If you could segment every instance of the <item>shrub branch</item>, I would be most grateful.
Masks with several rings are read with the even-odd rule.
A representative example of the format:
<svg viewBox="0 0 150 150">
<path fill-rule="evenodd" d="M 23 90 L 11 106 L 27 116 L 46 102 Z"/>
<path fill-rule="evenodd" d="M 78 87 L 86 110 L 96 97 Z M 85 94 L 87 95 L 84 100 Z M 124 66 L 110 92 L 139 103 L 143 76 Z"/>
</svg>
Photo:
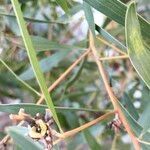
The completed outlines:
<svg viewBox="0 0 150 150">
<path fill-rule="evenodd" d="M 107 75 L 101 61 L 99 59 L 98 54 L 96 50 L 94 42 L 94 38 L 91 32 L 91 30 L 89 35 L 90 43 L 90 48 L 93 54 L 94 58 L 95 61 L 98 67 L 100 73 L 102 77 L 106 90 L 113 105 L 115 110 L 118 112 L 119 117 L 123 124 L 126 130 L 131 138 L 133 143 L 136 150 L 140 150 L 140 146 L 138 141 L 137 140 L 128 123 L 118 103 L 118 99 L 117 98 L 114 94 L 109 84 Z"/>
</svg>

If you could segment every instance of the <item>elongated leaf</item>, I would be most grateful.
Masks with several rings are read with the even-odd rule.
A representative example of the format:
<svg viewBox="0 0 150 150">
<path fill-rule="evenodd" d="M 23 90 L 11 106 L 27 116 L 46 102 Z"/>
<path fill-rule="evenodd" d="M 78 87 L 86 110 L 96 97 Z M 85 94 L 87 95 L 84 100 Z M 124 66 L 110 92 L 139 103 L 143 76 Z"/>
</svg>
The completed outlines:
<svg viewBox="0 0 150 150">
<path fill-rule="evenodd" d="M 111 19 L 107 17 L 104 22 L 102 26 L 102 28 L 106 28 L 108 24 L 112 21 Z"/>
<path fill-rule="evenodd" d="M 126 31 L 126 41 L 128 49 L 129 56 L 132 63 L 137 72 L 149 88 L 150 90 L 150 49 L 148 45 L 146 44 L 141 35 L 140 25 L 136 14 L 135 8 L 135 4 L 133 3 L 131 3 L 128 8 L 127 10 L 126 17 L 125 29 Z M 149 29 L 150 31 L 150 27 L 149 25 Z"/>
<path fill-rule="evenodd" d="M 47 104 L 50 109 L 51 109 L 54 119 L 56 122 L 60 130 L 61 130 L 60 124 L 54 107 L 52 100 L 50 96 L 42 73 L 36 56 L 36 52 L 35 51 L 30 37 L 25 24 L 21 10 L 18 0 L 11 0 L 15 13 L 20 30 L 25 46 L 33 69 L 37 80 L 42 92 L 43 93 Z"/>
<path fill-rule="evenodd" d="M 33 116 L 34 116 L 38 113 L 37 112 L 41 114 L 44 114 L 45 113 L 45 109 L 46 109 L 49 107 L 45 105 L 39 105 L 28 103 L 22 103 L 20 104 L 0 104 L 0 112 L 5 112 L 11 114 L 17 114 L 22 107 L 24 109 L 26 113 L 31 114 Z M 92 113 L 96 112 L 100 112 L 100 110 L 96 109 L 81 108 L 65 107 L 59 107 L 55 106 L 55 110 L 56 108 L 58 112 L 72 111 L 72 112 L 77 111 L 81 111 L 94 112 Z"/>
<path fill-rule="evenodd" d="M 120 1 L 118 0 L 83 0 L 86 2 L 96 9 L 104 14 L 113 20 L 119 23 L 120 24 L 125 25 L 125 17 L 127 6 Z M 141 28 L 142 34 L 148 41 L 150 38 L 150 34 L 149 30 L 150 26 L 148 22 L 146 22 L 140 15 L 139 17 Z"/>
<path fill-rule="evenodd" d="M 0 58 L 0 62 L 4 65 L 15 78 L 28 88 L 38 95 L 40 95 L 40 93 L 39 93 L 28 84 L 25 82 L 20 78 L 19 79 L 19 75 L 18 77 L 9 66 Z"/>
<path fill-rule="evenodd" d="M 48 51 L 63 50 L 72 50 L 74 49 L 83 50 L 86 48 L 79 46 L 70 45 L 64 44 L 60 44 L 57 42 L 48 40 L 48 39 L 42 37 L 36 36 L 30 36 L 35 49 L 39 52 L 44 51 Z M 19 47 L 24 48 L 24 45 L 22 40 L 21 37 L 12 37 L 8 36 L 10 37 L 6 37 L 6 39 L 12 42 L 13 43 L 14 43 Z M 78 43 L 75 44 L 78 45 Z"/>
<path fill-rule="evenodd" d="M 31 150 L 29 149 L 36 150 L 42 150 L 43 148 L 44 147 L 37 142 L 32 139 L 28 136 L 28 129 L 24 127 L 20 127 L 14 126 L 12 127 L 7 128 L 7 131 L 8 133 L 13 139 L 15 141 L 17 145 L 19 145 L 22 150 L 28 150 L 26 149 Z"/>
<path fill-rule="evenodd" d="M 68 11 L 66 15 L 66 13 L 59 18 L 58 21 L 61 21 L 66 20 L 77 13 L 82 10 L 83 7 L 82 4 L 78 3 L 80 4 L 78 4 L 74 6 L 70 9 Z"/>
<path fill-rule="evenodd" d="M 85 48 L 77 46 L 72 45 L 60 44 L 57 42 L 51 41 L 45 38 L 36 36 L 32 36 L 31 38 L 34 46 L 36 50 L 40 51 L 53 50 L 62 50 L 60 51 L 65 50 L 74 50 L 72 49 L 84 50 Z"/>
<path fill-rule="evenodd" d="M 25 3 L 30 2 L 28 1 L 33 1 L 31 0 L 19 0 L 19 2 L 24 4 Z"/>
<path fill-rule="evenodd" d="M 101 147 L 96 140 L 92 135 L 88 129 L 87 129 L 83 131 L 84 136 L 91 150 L 101 150 Z"/>
<path fill-rule="evenodd" d="M 96 24 L 96 29 L 98 33 L 99 31 L 100 36 L 105 39 L 110 43 L 114 44 L 119 47 L 122 51 L 126 52 L 127 50 L 126 46 L 125 46 L 119 41 L 105 30 L 100 27 L 97 25 Z"/>
<path fill-rule="evenodd" d="M 53 23 L 60 24 L 66 24 L 68 20 L 60 21 L 54 20 L 56 21 L 54 21 L 40 20 L 26 17 L 24 17 L 25 20 L 29 22 L 42 23 L 55 24 Z M 12 18 L 16 18 L 16 16 L 12 14 L 9 14 L 4 12 L 0 12 L 0 16 L 11 17 Z"/>
<path fill-rule="evenodd" d="M 63 89 L 63 93 L 61 97 L 62 100 L 68 88 L 77 80 L 81 73 L 85 62 L 86 60 L 86 58 L 84 58 L 81 63 L 79 67 L 75 73 L 73 75 L 65 84 L 64 88 Z"/>
<path fill-rule="evenodd" d="M 70 51 L 62 51 L 58 52 L 54 54 L 51 56 L 44 58 L 39 62 L 40 66 L 42 72 L 45 73 L 50 71 L 55 67 L 57 66 L 59 62 L 63 60 L 69 52 Z M 19 76 L 21 79 L 25 81 L 26 80 L 30 80 L 34 78 L 35 78 L 34 72 L 31 66 Z"/>
<path fill-rule="evenodd" d="M 126 118 L 128 123 L 129 123 L 132 130 L 135 134 L 138 138 L 141 134 L 143 130 L 142 126 L 136 121 L 126 109 L 118 100 L 118 102 Z M 150 141 L 150 132 L 146 132 L 142 138 L 141 140 L 148 142 Z M 145 144 L 141 144 L 143 148 L 143 150 L 148 150 L 149 148 L 149 146 Z"/>
<path fill-rule="evenodd" d="M 83 2 L 83 8 L 85 15 L 87 21 L 90 29 L 91 30 L 93 35 L 95 35 L 95 26 L 93 14 L 92 10 L 90 6 L 90 5 L 85 2 Z"/>
<path fill-rule="evenodd" d="M 150 108 L 150 101 L 148 105 L 147 103 L 147 106 L 141 115 L 138 122 L 139 122 L 139 123 L 143 128 L 143 130 L 141 134 L 145 134 L 145 132 L 147 132 L 150 128 L 150 112 L 149 114 Z"/>
<path fill-rule="evenodd" d="M 68 12 L 69 8 L 68 7 L 67 0 L 56 0 L 56 1 L 61 7 L 65 12 Z"/>
<path fill-rule="evenodd" d="M 66 112 L 62 112 L 65 117 L 65 119 L 71 130 L 72 129 L 77 128 L 79 125 L 78 117 L 76 113 L 70 112 L 64 111 Z"/>
<path fill-rule="evenodd" d="M 125 93 L 122 99 L 122 103 L 131 115 L 135 120 L 138 120 L 139 116 L 138 113 L 133 104 L 130 97 L 128 97 L 130 96 Z"/>
</svg>

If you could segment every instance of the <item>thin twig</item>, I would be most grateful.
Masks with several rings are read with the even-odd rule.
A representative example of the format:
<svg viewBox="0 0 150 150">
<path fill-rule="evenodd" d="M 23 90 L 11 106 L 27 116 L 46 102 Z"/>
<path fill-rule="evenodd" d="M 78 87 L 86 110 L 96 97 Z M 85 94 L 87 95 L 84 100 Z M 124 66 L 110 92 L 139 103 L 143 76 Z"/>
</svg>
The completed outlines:
<svg viewBox="0 0 150 150">
<path fill-rule="evenodd" d="M 80 61 L 91 51 L 89 50 L 88 50 L 80 56 L 66 71 L 51 85 L 48 90 L 50 93 L 59 83 L 60 85 L 60 81 L 61 83 L 65 77 L 69 74 Z M 128 55 L 125 55 L 121 56 L 109 57 L 105 57 L 99 59 L 101 60 L 105 60 L 118 59 L 124 59 L 128 58 Z M 40 98 L 37 102 L 38 105 L 42 103 L 44 99 L 44 97 L 42 94 Z"/>
<path fill-rule="evenodd" d="M 114 137 L 114 138 L 112 142 L 111 149 L 112 150 L 116 150 L 117 141 L 119 137 L 119 135 L 116 131 Z"/>
<path fill-rule="evenodd" d="M 62 82 L 65 78 L 74 68 L 83 58 L 89 54 L 90 50 L 88 49 L 73 63 L 62 75 L 61 73 L 61 75 L 48 89 L 49 93 L 50 92 L 58 85 Z M 42 94 L 40 98 L 37 102 L 37 105 L 41 104 L 43 102 L 44 98 L 44 97 Z"/>
<path fill-rule="evenodd" d="M 140 150 L 140 146 L 139 143 L 136 138 L 129 125 L 121 109 L 119 103 L 118 105 L 118 100 L 114 94 L 109 84 L 108 80 L 107 75 L 104 69 L 101 61 L 99 61 L 98 53 L 97 53 L 94 42 L 94 38 L 90 30 L 90 47 L 94 57 L 96 63 L 98 67 L 100 73 L 102 77 L 106 90 L 114 107 L 115 110 L 117 110 L 119 116 L 126 130 L 130 136 L 133 142 L 134 146 L 136 150 Z"/>
<path fill-rule="evenodd" d="M 150 145 L 150 142 L 145 141 L 141 140 L 138 138 L 136 139 L 141 143 L 145 144 L 146 145 Z"/>
<path fill-rule="evenodd" d="M 126 55 L 126 53 L 121 50 L 112 44 L 111 44 L 102 38 L 98 36 L 96 38 L 102 42 L 103 43 L 107 45 L 116 51 L 121 54 Z"/>
<path fill-rule="evenodd" d="M 123 59 L 126 59 L 130 57 L 127 55 L 120 55 L 122 56 L 117 56 L 107 57 L 103 57 L 99 58 L 100 61 L 109 60 Z"/>
<path fill-rule="evenodd" d="M 86 129 L 92 126 L 105 119 L 109 117 L 115 113 L 115 111 L 113 111 L 108 113 L 107 113 L 101 116 L 96 119 L 85 124 L 81 126 L 70 131 L 68 131 L 64 133 L 61 134 L 60 139 L 57 140 L 53 143 L 56 144 L 62 140 L 74 135 L 80 132 L 81 131 Z"/>
</svg>

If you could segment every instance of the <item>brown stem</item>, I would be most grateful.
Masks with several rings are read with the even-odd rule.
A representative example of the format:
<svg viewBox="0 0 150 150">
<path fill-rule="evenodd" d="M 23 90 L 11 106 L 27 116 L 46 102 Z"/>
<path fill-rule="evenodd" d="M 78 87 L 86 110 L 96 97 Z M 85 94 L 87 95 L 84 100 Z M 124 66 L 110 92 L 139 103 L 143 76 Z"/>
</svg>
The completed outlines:
<svg viewBox="0 0 150 150">
<path fill-rule="evenodd" d="M 78 133 L 81 131 L 86 129 L 92 126 L 105 119 L 109 117 L 115 113 L 115 111 L 113 111 L 108 113 L 107 113 L 94 120 L 87 123 L 81 126 L 70 131 L 64 133 L 60 135 L 60 138 L 59 136 L 60 139 L 56 140 L 58 141 L 53 143 L 55 144 L 62 140 L 63 139 L 65 139 Z"/>
<path fill-rule="evenodd" d="M 126 130 L 131 138 L 133 142 L 134 146 L 136 150 L 140 150 L 140 146 L 139 143 L 136 138 L 129 125 L 121 109 L 119 103 L 118 105 L 118 100 L 114 94 L 110 86 L 109 87 L 109 83 L 108 80 L 107 75 L 104 69 L 101 61 L 99 61 L 98 53 L 97 52 L 95 47 L 93 35 L 92 34 L 90 30 L 90 48 L 92 52 L 96 63 L 98 67 L 100 73 L 102 77 L 106 90 L 114 107 L 115 110 L 117 110 L 119 116 L 123 124 L 126 129 Z"/>
<path fill-rule="evenodd" d="M 142 143 L 146 145 L 150 145 L 150 142 L 149 141 L 145 141 L 141 140 L 138 138 L 136 139 L 141 143 Z"/>
</svg>

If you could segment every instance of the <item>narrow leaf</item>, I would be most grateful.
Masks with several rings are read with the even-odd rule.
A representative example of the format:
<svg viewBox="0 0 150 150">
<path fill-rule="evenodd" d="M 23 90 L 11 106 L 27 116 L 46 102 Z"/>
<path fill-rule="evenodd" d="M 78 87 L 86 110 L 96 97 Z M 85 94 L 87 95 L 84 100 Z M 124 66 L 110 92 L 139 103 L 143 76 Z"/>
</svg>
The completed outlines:
<svg viewBox="0 0 150 150">
<path fill-rule="evenodd" d="M 91 8 L 89 4 L 85 2 L 83 2 L 83 8 L 85 15 L 87 21 L 90 29 L 91 30 L 93 35 L 95 35 L 95 27 L 93 13 Z"/>
<path fill-rule="evenodd" d="M 83 131 L 84 136 L 91 150 L 101 150 L 101 146 L 99 144 L 93 136 L 88 129 L 87 129 Z"/>
<path fill-rule="evenodd" d="M 65 12 L 68 12 L 69 8 L 68 7 L 67 0 L 56 0 L 56 1 L 61 7 Z"/>
<path fill-rule="evenodd" d="M 121 98 L 122 103 L 125 107 L 135 120 L 138 120 L 139 116 L 138 113 L 133 104 L 130 97 L 128 97 L 130 96 L 125 93 L 122 99 Z"/>
<path fill-rule="evenodd" d="M 85 65 L 86 58 L 84 58 L 80 64 L 77 70 L 73 75 L 65 84 L 63 89 L 63 93 L 61 97 L 61 100 L 63 98 L 68 88 L 77 80 L 81 73 L 83 69 L 84 63 Z"/>
<path fill-rule="evenodd" d="M 78 3 L 79 4 L 75 5 L 67 11 L 67 15 L 66 13 L 59 18 L 59 19 L 57 20 L 62 22 L 63 20 L 67 20 L 71 17 L 75 15 L 77 13 L 81 11 L 83 7 L 82 8 L 82 4 Z"/>
<path fill-rule="evenodd" d="M 36 50 L 40 51 L 55 50 L 62 50 L 60 51 L 65 50 L 71 50 L 76 49 L 81 50 L 85 50 L 85 48 L 83 47 L 71 45 L 64 44 L 60 44 L 57 42 L 48 40 L 48 39 L 42 37 L 36 36 L 32 36 L 31 38 L 34 46 Z"/>
<path fill-rule="evenodd" d="M 150 49 L 148 45 L 143 39 L 141 33 L 140 25 L 138 19 L 135 8 L 135 4 L 131 2 L 127 10 L 125 23 L 126 39 L 127 46 L 130 59 L 135 69 L 139 75 L 149 88 L 150 90 Z M 149 24 L 149 28 L 150 30 L 150 26 Z"/>
<path fill-rule="evenodd" d="M 118 101 L 119 104 L 126 118 L 128 123 L 129 123 L 132 130 L 135 134 L 137 137 L 141 137 L 140 136 L 143 130 L 142 126 L 135 120 L 123 105 Z M 146 132 L 141 139 L 142 140 L 148 142 L 150 141 L 150 132 Z M 149 146 L 145 144 L 142 144 L 143 150 L 148 150 L 149 148 Z"/>
<path fill-rule="evenodd" d="M 143 127 L 143 131 L 142 131 L 141 135 L 145 134 L 150 128 L 150 112 L 149 114 L 150 108 L 150 101 L 147 105 L 147 106 L 141 115 L 138 122 L 139 122 L 139 124 Z"/>
<path fill-rule="evenodd" d="M 39 105 L 28 103 L 22 103 L 20 104 L 0 104 L 0 112 L 5 112 L 11 114 L 17 114 L 22 107 L 25 111 L 27 113 L 33 116 L 34 116 L 38 113 L 37 112 L 41 114 L 44 114 L 45 113 L 45 109 L 49 108 L 45 105 Z M 67 107 L 59 107 L 55 106 L 55 110 L 56 108 L 58 112 L 72 111 L 73 112 L 77 111 L 81 111 L 94 112 L 92 113 L 96 112 L 100 112 L 100 110 L 96 109 L 81 108 Z"/>
<path fill-rule="evenodd" d="M 8 133 L 13 139 L 15 141 L 17 145 L 19 145 L 22 150 L 28 150 L 26 149 L 30 150 L 32 147 L 32 150 L 42 150 L 43 148 L 44 147 L 37 142 L 32 139 L 28 136 L 28 129 L 24 127 L 12 126 L 14 127 L 11 127 L 7 128 L 7 131 Z"/>
<path fill-rule="evenodd" d="M 41 23 L 56 24 L 54 23 L 59 24 L 67 24 L 68 23 L 67 20 L 62 21 L 52 20 L 54 21 L 49 20 L 51 21 L 44 20 L 40 20 L 26 17 L 24 17 L 24 20 L 28 21 L 28 22 Z M 6 13 L 4 12 L 0 12 L 0 16 L 2 16 L 14 18 L 17 17 L 15 15 Z"/>
<path fill-rule="evenodd" d="M 125 17 L 127 6 L 120 1 L 118 0 L 83 0 L 99 11 L 120 24 L 125 25 Z M 145 38 L 149 40 L 150 38 L 149 26 L 150 26 L 148 22 L 145 20 L 139 15 L 139 18 L 141 27 L 142 35 L 146 37 Z"/>
<path fill-rule="evenodd" d="M 76 43 L 76 45 L 75 45 L 59 44 L 59 43 L 55 41 L 51 41 L 45 38 L 38 36 L 30 36 L 31 39 L 35 49 L 39 52 L 46 51 L 51 51 L 62 50 L 60 51 L 65 50 L 70 50 L 70 51 L 74 49 L 83 50 L 85 50 L 85 48 L 80 46 L 75 46 L 78 45 L 78 43 Z M 14 43 L 19 47 L 24 48 L 24 45 L 21 37 L 10 37 L 10 36 L 8 37 L 7 35 L 6 39 L 12 42 L 13 43 Z"/>
<path fill-rule="evenodd" d="M 46 86 L 46 81 L 45 83 L 44 77 L 42 73 L 39 65 L 38 60 L 36 56 L 36 52 L 35 51 L 30 37 L 25 24 L 25 21 L 24 21 L 20 6 L 18 0 L 11 0 L 15 13 L 20 30 L 25 46 L 29 57 L 30 62 L 34 71 L 35 75 L 39 85 L 44 96 L 47 104 L 50 109 L 51 109 L 54 119 L 56 122 L 60 130 L 61 130 L 60 124 L 54 107 L 52 100 L 49 94 L 48 90 Z"/>
<path fill-rule="evenodd" d="M 22 80 L 19 76 L 17 76 L 9 66 L 0 58 L 0 62 L 4 65 L 15 78 L 28 88 L 32 91 L 38 95 L 40 95 L 40 93 L 39 93 L 28 84 Z"/>
<path fill-rule="evenodd" d="M 59 64 L 58 63 L 62 61 L 66 56 L 69 52 L 70 51 L 62 51 L 58 52 L 48 57 L 44 58 L 39 62 L 40 66 L 42 72 L 45 73 L 50 71 L 55 67 Z M 34 72 L 31 66 L 19 76 L 21 79 L 25 81 L 26 80 L 30 80 L 34 78 L 35 77 Z"/>
</svg>

